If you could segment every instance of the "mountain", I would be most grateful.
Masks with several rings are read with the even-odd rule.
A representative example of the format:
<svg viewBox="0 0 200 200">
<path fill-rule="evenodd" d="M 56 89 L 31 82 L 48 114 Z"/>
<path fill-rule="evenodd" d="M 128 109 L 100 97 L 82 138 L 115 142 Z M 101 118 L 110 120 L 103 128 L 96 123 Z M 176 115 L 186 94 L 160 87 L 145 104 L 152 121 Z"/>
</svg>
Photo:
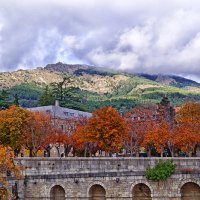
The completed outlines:
<svg viewBox="0 0 200 200">
<path fill-rule="evenodd" d="M 138 104 L 151 103 L 155 103 L 159 102 L 163 95 L 167 95 L 174 105 L 178 105 L 185 101 L 190 100 L 200 101 L 200 84 L 194 81 L 177 76 L 165 75 L 134 74 L 116 71 L 110 69 L 98 68 L 93 66 L 83 65 L 72 65 L 60 63 L 50 64 L 43 68 L 40 67 L 32 70 L 20 70 L 12 72 L 8 72 L 0 73 L 0 90 L 7 90 L 9 93 L 9 101 L 12 102 L 15 95 L 18 93 L 20 105 L 26 107 L 30 107 L 40 105 L 42 102 L 38 102 L 45 90 L 45 88 L 48 84 L 50 92 L 55 92 L 55 88 L 53 88 L 52 84 L 57 85 L 62 82 L 65 76 L 66 80 L 63 85 L 63 93 L 64 95 L 62 105 L 69 107 L 88 111 L 92 111 L 97 107 L 112 105 L 123 112 Z"/>
<path fill-rule="evenodd" d="M 120 74 L 120 73 L 111 69 L 106 69 L 99 67 L 91 66 L 87 65 L 73 64 L 64 64 L 60 62 L 59 62 L 55 64 L 49 64 L 44 67 L 44 69 L 51 71 L 65 73 L 65 74 L 69 74 L 79 76 L 86 74 L 93 75 L 100 75 L 104 76 L 109 75 Z"/>
<path fill-rule="evenodd" d="M 154 73 L 154 75 L 146 74 L 137 74 L 141 77 L 143 77 L 153 81 L 155 81 L 161 84 L 166 85 L 173 86 L 181 88 L 188 87 L 200 87 L 200 83 L 198 83 L 192 80 L 188 79 L 187 79 L 183 77 L 172 75 L 165 75 L 159 74 L 155 75 Z"/>
</svg>

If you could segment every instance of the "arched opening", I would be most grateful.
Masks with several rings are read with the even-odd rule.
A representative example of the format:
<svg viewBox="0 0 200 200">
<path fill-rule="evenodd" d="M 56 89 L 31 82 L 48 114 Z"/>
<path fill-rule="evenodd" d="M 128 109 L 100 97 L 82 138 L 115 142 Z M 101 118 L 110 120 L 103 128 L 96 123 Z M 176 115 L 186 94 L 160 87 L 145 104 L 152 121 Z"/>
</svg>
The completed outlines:
<svg viewBox="0 0 200 200">
<path fill-rule="evenodd" d="M 198 184 L 191 182 L 187 182 L 189 183 L 185 183 L 181 188 L 181 200 L 199 200 L 200 198 L 200 189 L 199 185 L 196 185 Z"/>
<path fill-rule="evenodd" d="M 141 183 L 138 184 L 134 186 L 132 194 L 133 194 L 133 200 L 152 200 L 151 195 L 151 191 L 149 187 L 145 184 Z"/>
<path fill-rule="evenodd" d="M 106 200 L 106 192 L 105 190 L 101 185 L 97 184 L 95 185 L 94 185 L 90 188 L 89 193 L 90 200 Z"/>
<path fill-rule="evenodd" d="M 58 185 L 57 185 L 53 187 L 52 186 L 50 193 L 50 199 L 53 200 L 65 200 L 65 190 L 63 189 L 64 188 Z"/>
</svg>

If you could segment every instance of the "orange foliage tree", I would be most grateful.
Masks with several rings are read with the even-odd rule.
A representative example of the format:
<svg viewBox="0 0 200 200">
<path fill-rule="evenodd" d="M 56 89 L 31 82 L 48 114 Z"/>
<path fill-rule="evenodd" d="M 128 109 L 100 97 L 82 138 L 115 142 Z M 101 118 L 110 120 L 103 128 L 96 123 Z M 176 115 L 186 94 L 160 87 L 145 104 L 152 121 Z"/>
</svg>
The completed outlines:
<svg viewBox="0 0 200 200">
<path fill-rule="evenodd" d="M 37 112 L 29 112 L 29 116 L 28 116 L 26 125 L 24 126 L 23 133 L 21 136 L 21 145 L 25 147 L 25 148 L 29 150 L 30 154 L 31 157 L 37 155 L 38 150 L 45 148 L 46 146 L 47 145 L 51 143 L 50 138 L 51 134 L 55 133 L 56 131 L 53 127 L 50 116 L 45 113 Z"/>
<path fill-rule="evenodd" d="M 170 128 L 168 123 L 164 120 L 163 120 L 159 122 L 157 121 L 152 121 L 149 125 L 147 129 L 147 133 L 145 134 L 143 143 L 145 146 L 152 145 L 159 154 L 160 152 L 161 157 L 162 157 L 164 152 L 164 148 L 168 147 L 168 143 L 170 139 Z"/>
<path fill-rule="evenodd" d="M 88 122 L 89 119 L 85 117 L 81 117 L 83 118 L 79 118 L 76 128 L 75 132 L 73 133 L 71 138 L 72 138 L 73 149 L 74 154 L 79 155 L 84 154 L 85 158 L 89 153 L 89 156 L 94 156 L 97 151 L 98 151 L 97 144 L 93 142 L 86 141 L 83 135 L 83 130 Z"/>
<path fill-rule="evenodd" d="M 85 157 L 90 156 L 95 156 L 96 152 L 100 149 L 97 146 L 96 142 L 92 142 L 87 140 L 85 136 L 85 126 L 79 125 L 78 126 L 76 130 L 73 134 L 71 138 L 72 138 L 71 143 L 72 141 L 73 148 L 73 152 L 74 156 L 83 156 Z"/>
<path fill-rule="evenodd" d="M 79 135 L 77 133 L 77 129 L 78 129 L 83 126 L 86 125 L 88 118 L 86 117 L 71 117 L 66 119 L 65 120 L 65 124 L 64 122 L 65 128 L 65 134 L 67 134 L 68 138 L 68 142 L 64 144 L 65 157 L 66 155 L 67 157 L 69 153 L 73 148 L 73 154 L 74 154 L 78 151 L 82 151 L 82 142 L 79 141 Z"/>
<path fill-rule="evenodd" d="M 200 103 L 194 102 L 187 102 L 181 107 L 177 114 L 176 118 L 177 124 L 176 131 L 175 142 L 176 146 L 180 148 L 183 152 L 186 152 L 187 156 L 191 156 L 192 152 L 197 146 L 200 142 Z"/>
<path fill-rule="evenodd" d="M 4 146 L 0 144 L 0 199 L 5 200 L 7 200 L 9 195 L 11 195 L 8 185 L 7 178 L 6 179 L 7 174 L 10 174 L 17 179 L 20 178 L 20 173 L 21 169 L 18 166 L 17 167 L 13 161 L 14 155 L 12 149 L 9 147 L 4 147 Z"/>
<path fill-rule="evenodd" d="M 22 108 L 14 106 L 11 106 L 9 109 L 3 110 L 0 111 L 0 140 L 3 145 L 12 147 L 14 149 L 19 149 L 20 147 L 20 139 L 24 128 L 27 123 L 28 115 L 29 117 L 29 112 L 26 110 Z"/>
<path fill-rule="evenodd" d="M 82 141 L 85 142 L 96 144 L 99 149 L 100 150 L 104 151 L 107 153 L 112 153 L 119 152 L 123 145 L 124 140 L 128 133 L 128 129 L 127 125 L 124 120 L 113 107 L 105 107 L 104 108 L 98 109 L 94 112 L 92 117 L 88 120 L 88 122 L 82 129 L 78 130 Z"/>
<path fill-rule="evenodd" d="M 137 156 L 139 156 L 140 149 L 144 139 L 144 137 L 150 122 L 152 121 L 152 117 L 155 115 L 155 111 L 150 107 L 138 106 L 131 110 L 130 112 L 126 113 L 124 117 L 129 127 L 129 133 L 125 141 L 124 146 L 124 147 L 128 153 L 129 151 L 132 157 L 134 153 Z"/>
<path fill-rule="evenodd" d="M 68 136 L 66 134 L 59 130 L 55 130 L 57 131 L 54 131 L 51 135 L 47 137 L 47 141 L 48 145 L 54 146 L 56 149 L 59 157 L 61 156 L 61 152 L 60 151 L 61 147 L 67 144 L 69 144 L 69 140 L 70 140 Z"/>
</svg>

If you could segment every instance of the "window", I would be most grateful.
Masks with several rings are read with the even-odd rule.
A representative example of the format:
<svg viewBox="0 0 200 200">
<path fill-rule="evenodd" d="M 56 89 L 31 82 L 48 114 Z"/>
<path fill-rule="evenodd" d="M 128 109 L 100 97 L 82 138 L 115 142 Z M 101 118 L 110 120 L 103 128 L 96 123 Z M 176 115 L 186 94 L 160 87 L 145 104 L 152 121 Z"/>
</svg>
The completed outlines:
<svg viewBox="0 0 200 200">
<path fill-rule="evenodd" d="M 143 116 L 141 117 L 140 118 L 141 121 L 145 120 L 145 117 Z"/>
<path fill-rule="evenodd" d="M 156 115 L 154 113 L 152 116 L 152 119 L 156 119 Z"/>
<path fill-rule="evenodd" d="M 64 112 L 65 117 L 66 116 L 69 116 L 69 112 Z"/>
<path fill-rule="evenodd" d="M 134 119 L 132 120 L 136 120 L 134 121 L 138 120 L 138 117 L 136 116 L 131 117 Z"/>
<path fill-rule="evenodd" d="M 48 114 L 51 114 L 51 110 L 46 110 L 47 115 Z"/>
</svg>

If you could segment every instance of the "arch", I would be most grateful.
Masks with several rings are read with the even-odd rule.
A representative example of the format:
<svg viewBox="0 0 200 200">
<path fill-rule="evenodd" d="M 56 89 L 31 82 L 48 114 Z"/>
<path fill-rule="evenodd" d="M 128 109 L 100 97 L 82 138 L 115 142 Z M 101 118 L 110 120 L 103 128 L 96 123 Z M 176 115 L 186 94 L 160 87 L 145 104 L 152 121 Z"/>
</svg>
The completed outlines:
<svg viewBox="0 0 200 200">
<path fill-rule="evenodd" d="M 59 185 L 56 185 L 52 187 L 50 191 L 50 199 L 53 200 L 65 200 L 65 191 L 63 187 Z"/>
<path fill-rule="evenodd" d="M 153 197 L 153 189 L 151 185 L 146 181 L 142 180 L 138 180 L 134 182 L 131 186 L 130 193 L 132 198 L 133 196 L 133 188 L 138 184 L 146 184 L 144 185 L 148 186 L 148 188 L 149 188 L 151 193 L 151 197 Z"/>
<path fill-rule="evenodd" d="M 98 184 L 95 184 L 91 186 L 89 190 L 89 199 L 92 200 L 106 200 L 106 191 L 102 185 Z"/>
<path fill-rule="evenodd" d="M 200 182 L 197 180 L 189 178 L 190 179 L 185 179 L 181 180 L 179 186 L 178 187 L 178 191 L 179 193 L 183 185 L 189 182 L 192 182 L 197 184 L 197 186 L 198 184 L 200 188 Z"/>
<path fill-rule="evenodd" d="M 192 181 L 193 182 L 187 182 L 184 184 L 182 186 L 180 190 L 181 196 L 181 200 L 199 200 L 200 198 L 200 186 L 196 183 Z"/>
<path fill-rule="evenodd" d="M 87 192 L 87 193 L 89 197 L 90 188 L 94 185 L 98 185 L 102 186 L 106 191 L 106 187 L 102 182 L 98 181 L 93 181 L 95 182 L 91 182 L 88 187 Z"/>
<path fill-rule="evenodd" d="M 136 184 L 132 187 L 132 192 L 131 190 L 132 195 L 132 199 L 135 200 L 152 200 L 152 193 L 150 188 L 147 184 L 140 182 Z"/>
</svg>

